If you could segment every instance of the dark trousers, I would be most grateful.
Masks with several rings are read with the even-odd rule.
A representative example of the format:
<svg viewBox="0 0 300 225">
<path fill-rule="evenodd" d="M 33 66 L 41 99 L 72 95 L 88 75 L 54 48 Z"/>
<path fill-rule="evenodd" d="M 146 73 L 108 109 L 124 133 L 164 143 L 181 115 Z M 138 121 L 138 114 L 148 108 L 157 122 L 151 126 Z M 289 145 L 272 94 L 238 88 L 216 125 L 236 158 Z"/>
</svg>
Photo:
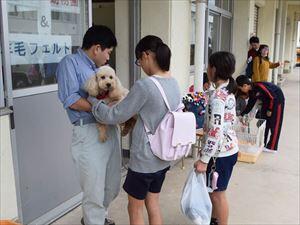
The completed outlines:
<svg viewBox="0 0 300 225">
<path fill-rule="evenodd" d="M 284 111 L 284 101 L 275 105 L 274 105 L 271 117 L 267 119 L 266 123 L 265 136 L 264 141 L 266 149 L 267 148 L 271 150 L 275 150 L 275 152 L 278 148 L 278 144 L 280 136 L 283 119 Z M 271 131 L 271 135 L 269 140 L 268 142 L 269 131 Z"/>
</svg>

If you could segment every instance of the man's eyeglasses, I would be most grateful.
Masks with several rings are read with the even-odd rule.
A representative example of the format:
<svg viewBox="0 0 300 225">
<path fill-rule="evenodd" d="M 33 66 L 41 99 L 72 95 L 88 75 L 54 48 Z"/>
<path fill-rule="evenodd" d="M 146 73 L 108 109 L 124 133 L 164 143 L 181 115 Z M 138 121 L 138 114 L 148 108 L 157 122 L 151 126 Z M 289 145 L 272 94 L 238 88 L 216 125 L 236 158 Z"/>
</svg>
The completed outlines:
<svg viewBox="0 0 300 225">
<path fill-rule="evenodd" d="M 141 60 L 137 59 L 135 61 L 135 65 L 140 66 L 141 66 L 140 61 Z"/>
</svg>

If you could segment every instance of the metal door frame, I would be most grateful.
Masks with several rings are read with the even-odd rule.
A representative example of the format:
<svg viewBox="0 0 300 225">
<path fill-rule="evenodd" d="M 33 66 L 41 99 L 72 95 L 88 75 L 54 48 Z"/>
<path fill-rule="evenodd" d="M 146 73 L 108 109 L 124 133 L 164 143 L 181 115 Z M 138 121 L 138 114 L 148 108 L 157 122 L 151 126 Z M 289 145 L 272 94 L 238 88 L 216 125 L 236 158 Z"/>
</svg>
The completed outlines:
<svg viewBox="0 0 300 225">
<path fill-rule="evenodd" d="M 0 55 L 0 109 L 5 107 L 4 96 L 4 92 L 3 79 L 2 64 L 2 55 Z M 0 41 L 0 53 L 2 53 L 2 44 Z M 0 37 L 0 40 L 2 40 L 2 37 Z M 0 32 L 1 34 L 3 33 L 1 32 Z"/>
<path fill-rule="evenodd" d="M 11 109 L 10 119 L 11 129 L 10 133 L 11 137 L 11 145 L 13 165 L 15 178 L 16 192 L 17 205 L 18 215 L 18 220 L 23 221 L 22 209 L 21 200 L 20 189 L 19 176 L 18 159 L 16 147 L 16 140 L 14 127 L 13 110 L 12 82 L 11 72 L 10 59 L 9 50 L 8 29 L 8 25 L 7 6 L 5 1 L 0 1 L 0 5 L 1 21 L 0 20 L 1 35 L 2 57 L 3 66 L 4 84 L 6 92 L 5 91 L 6 106 Z"/>
</svg>

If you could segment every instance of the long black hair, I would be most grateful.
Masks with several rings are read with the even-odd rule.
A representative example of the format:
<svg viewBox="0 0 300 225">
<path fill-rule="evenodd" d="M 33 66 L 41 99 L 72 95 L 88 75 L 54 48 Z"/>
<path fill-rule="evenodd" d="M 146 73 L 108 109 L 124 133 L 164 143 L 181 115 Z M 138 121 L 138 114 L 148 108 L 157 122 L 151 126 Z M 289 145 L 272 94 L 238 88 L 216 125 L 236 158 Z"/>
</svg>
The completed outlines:
<svg viewBox="0 0 300 225">
<path fill-rule="evenodd" d="M 263 58 L 261 54 L 263 49 L 265 48 L 269 48 L 269 46 L 264 44 L 263 44 L 261 45 L 260 46 L 258 51 L 258 55 L 260 58 L 260 65 L 262 62 L 262 58 Z M 266 57 L 263 57 L 267 60 L 269 60 L 268 54 Z"/>
<path fill-rule="evenodd" d="M 139 59 L 142 57 L 142 53 L 148 51 L 155 53 L 155 55 L 156 61 L 161 70 L 166 71 L 168 71 L 170 67 L 171 51 L 169 47 L 158 37 L 153 35 L 148 35 L 141 39 L 137 45 L 135 49 L 135 54 L 137 59 Z"/>
<path fill-rule="evenodd" d="M 220 79 L 223 80 L 228 80 L 229 78 L 229 83 L 227 87 L 228 92 L 231 94 L 231 93 L 235 93 L 236 89 L 236 84 L 234 79 L 232 75 L 235 71 L 235 65 L 236 61 L 234 56 L 232 53 L 224 51 L 220 51 L 212 54 L 209 58 L 209 66 L 211 67 L 215 67 L 215 76 L 213 82 L 215 82 Z"/>
</svg>

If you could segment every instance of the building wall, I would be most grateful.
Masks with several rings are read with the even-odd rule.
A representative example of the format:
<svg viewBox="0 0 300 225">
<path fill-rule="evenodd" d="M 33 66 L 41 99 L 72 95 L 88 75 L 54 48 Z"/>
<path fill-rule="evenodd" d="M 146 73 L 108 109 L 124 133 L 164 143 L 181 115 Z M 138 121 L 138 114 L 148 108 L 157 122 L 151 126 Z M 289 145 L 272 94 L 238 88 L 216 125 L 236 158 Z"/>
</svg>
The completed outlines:
<svg viewBox="0 0 300 225">
<path fill-rule="evenodd" d="M 171 7 L 170 9 L 171 2 L 169 1 L 155 1 L 141 0 L 141 38 L 148 35 L 155 35 L 161 38 L 166 44 L 170 45 L 170 25 Z M 142 77 L 146 77 L 145 73 L 142 70 L 142 74 L 141 72 Z"/>
<path fill-rule="evenodd" d="M 292 51 L 295 55 L 296 50 L 292 45 L 294 36 L 293 38 L 295 27 L 295 21 L 300 18 L 297 18 L 297 11 L 299 14 L 300 10 L 300 5 L 289 5 L 288 8 L 287 16 L 286 29 L 286 34 L 285 51 L 285 55 L 284 59 L 287 60 L 292 61 Z"/>
<path fill-rule="evenodd" d="M 258 26 L 258 31 L 257 35 L 260 39 L 261 44 L 266 44 L 269 46 L 270 50 L 269 56 L 270 60 L 273 60 L 274 44 L 275 32 L 275 28 L 276 8 L 276 2 L 275 0 L 273 1 L 266 1 L 264 5 L 259 9 Z"/>
<path fill-rule="evenodd" d="M 129 74 L 129 60 L 130 58 L 129 51 L 135 51 L 129 49 L 130 38 L 129 32 L 130 28 L 129 27 L 129 0 L 115 0 L 115 34 L 118 41 L 118 45 L 115 52 L 116 56 L 116 74 L 120 79 L 123 86 L 129 89 L 130 87 L 130 78 L 131 74 Z M 130 144 L 129 135 L 122 137 L 122 149 L 130 149 Z"/>
<path fill-rule="evenodd" d="M 171 1 L 156 1 L 142 0 L 141 3 L 141 37 L 152 34 L 155 35 L 159 36 L 162 40 L 168 44 L 170 44 L 170 29 L 171 5 Z"/>
<path fill-rule="evenodd" d="M 274 0 L 272 1 L 265 1 L 265 4 L 260 5 L 258 19 L 258 31 L 257 35 L 260 39 L 260 43 L 263 44 L 267 44 L 269 47 L 269 55 L 270 61 L 273 61 L 273 59 L 275 48 L 275 33 L 276 13 L 276 1 Z M 271 81 L 272 74 L 272 70 L 269 70 L 269 81 Z"/>
<path fill-rule="evenodd" d="M 191 5 L 190 1 L 181 1 L 173 0 L 171 7 L 171 20 L 170 33 L 171 41 L 170 45 L 172 52 L 171 68 L 172 74 L 177 80 L 179 84 L 182 93 L 186 91 L 189 85 L 190 69 L 190 50 L 191 18 Z M 187 18 L 184 20 L 181 18 Z"/>
<path fill-rule="evenodd" d="M 237 1 L 234 1 L 233 22 L 233 28 L 232 51 L 236 58 L 236 71 L 234 75 L 235 76 L 242 74 L 245 69 L 247 56 L 247 52 L 249 48 L 248 40 L 249 40 L 250 35 L 253 31 L 253 27 L 249 25 L 253 19 L 250 15 L 250 8 L 254 8 L 254 2 L 246 0 L 241 0 Z"/>
<path fill-rule="evenodd" d="M 1 180 L 0 183 L 0 219 L 13 219 L 17 218 L 18 214 L 17 207 L 16 193 L 15 180 L 13 165 L 12 156 L 12 150 L 11 145 L 9 117 L 8 115 L 0 117 L 0 176 Z"/>
<path fill-rule="evenodd" d="M 129 67 L 129 42 L 130 44 L 129 35 L 129 1 L 127 0 L 116 0 L 115 3 L 115 34 L 118 41 L 118 45 L 116 49 L 116 72 L 121 81 L 123 86 L 127 88 L 129 88 L 130 84 L 129 85 L 130 80 Z"/>
<path fill-rule="evenodd" d="M 151 34 L 159 36 L 164 42 L 168 44 L 172 51 L 171 68 L 172 75 L 177 79 L 182 93 L 187 89 L 189 81 L 190 55 L 190 28 L 191 10 L 190 1 L 179 1 L 175 0 L 167 1 L 155 1 L 141 0 L 141 37 Z"/>
</svg>

